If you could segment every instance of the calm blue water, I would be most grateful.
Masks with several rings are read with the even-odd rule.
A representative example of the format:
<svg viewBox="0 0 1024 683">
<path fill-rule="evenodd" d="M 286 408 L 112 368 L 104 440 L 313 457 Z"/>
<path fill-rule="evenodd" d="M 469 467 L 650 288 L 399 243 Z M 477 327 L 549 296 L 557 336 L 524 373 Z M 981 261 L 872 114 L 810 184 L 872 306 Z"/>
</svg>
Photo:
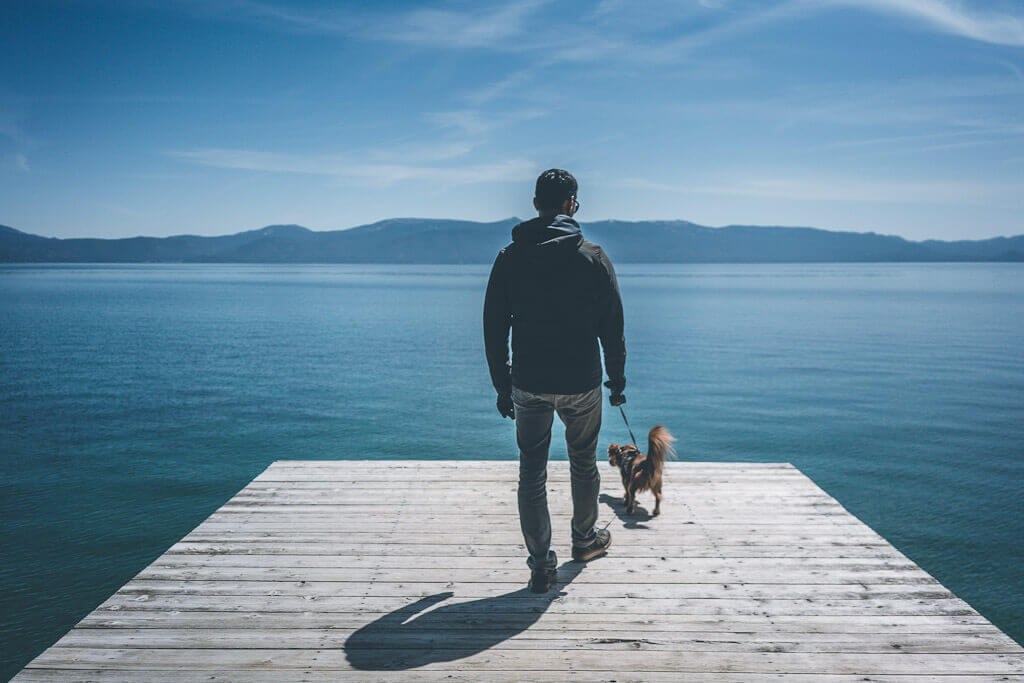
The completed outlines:
<svg viewBox="0 0 1024 683">
<path fill-rule="evenodd" d="M 1 679 L 14 672 L 228 499 L 270 462 L 287 458 L 515 458 L 512 423 L 498 418 L 482 351 L 481 311 L 487 266 L 0 266 L 0 621 Z M 891 264 L 883 265 L 746 265 L 620 266 L 620 283 L 626 310 L 630 417 L 641 430 L 662 421 L 679 437 L 679 453 L 687 460 L 791 461 L 854 513 L 1015 638 L 1024 642 L 1024 505 L 1024 267 L 1018 264 Z M 608 412 L 600 447 L 626 434 Z"/>
</svg>

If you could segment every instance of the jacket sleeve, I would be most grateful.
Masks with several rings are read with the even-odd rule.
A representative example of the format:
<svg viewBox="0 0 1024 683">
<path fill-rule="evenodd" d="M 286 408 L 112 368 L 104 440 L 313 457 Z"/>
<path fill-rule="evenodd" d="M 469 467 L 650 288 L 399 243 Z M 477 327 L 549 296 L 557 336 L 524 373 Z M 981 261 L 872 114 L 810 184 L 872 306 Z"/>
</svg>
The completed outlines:
<svg viewBox="0 0 1024 683">
<path fill-rule="evenodd" d="M 495 259 L 487 286 L 484 303 L 483 318 L 485 350 L 494 389 L 501 395 L 511 393 L 511 368 L 508 344 L 511 325 L 511 315 L 507 294 L 507 282 L 504 265 L 504 249 Z"/>
<path fill-rule="evenodd" d="M 601 249 L 601 259 L 607 278 L 607 284 L 606 297 L 603 314 L 599 324 L 599 337 L 603 351 L 606 371 L 610 380 L 624 384 L 625 378 L 624 372 L 626 355 L 624 332 L 624 320 L 622 303 L 615 272 L 610 260 L 605 252 Z"/>
</svg>

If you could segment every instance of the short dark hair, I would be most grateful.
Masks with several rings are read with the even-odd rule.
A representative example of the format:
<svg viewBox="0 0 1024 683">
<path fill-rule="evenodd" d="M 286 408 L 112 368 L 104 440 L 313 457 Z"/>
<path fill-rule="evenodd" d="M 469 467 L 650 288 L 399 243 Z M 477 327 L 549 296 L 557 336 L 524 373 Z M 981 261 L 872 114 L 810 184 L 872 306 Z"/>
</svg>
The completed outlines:
<svg viewBox="0 0 1024 683">
<path fill-rule="evenodd" d="M 549 169 L 539 176 L 536 183 L 535 197 L 539 210 L 558 210 L 566 200 L 577 195 L 578 187 L 576 179 L 567 171 L 560 169 Z"/>
</svg>

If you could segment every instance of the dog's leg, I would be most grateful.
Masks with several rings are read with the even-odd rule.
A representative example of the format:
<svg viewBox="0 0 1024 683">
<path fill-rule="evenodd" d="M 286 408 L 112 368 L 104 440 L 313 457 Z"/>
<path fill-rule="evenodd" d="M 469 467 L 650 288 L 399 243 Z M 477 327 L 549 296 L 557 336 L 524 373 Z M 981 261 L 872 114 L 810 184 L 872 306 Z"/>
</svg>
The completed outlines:
<svg viewBox="0 0 1024 683">
<path fill-rule="evenodd" d="M 660 514 L 660 506 L 662 499 L 660 483 L 659 481 L 659 485 L 651 489 L 655 497 L 656 501 L 652 516 L 656 516 Z"/>
<path fill-rule="evenodd" d="M 626 504 L 626 510 L 628 514 L 632 514 L 635 512 L 636 500 L 636 493 L 633 489 L 629 489 L 626 496 L 625 500 Z"/>
</svg>

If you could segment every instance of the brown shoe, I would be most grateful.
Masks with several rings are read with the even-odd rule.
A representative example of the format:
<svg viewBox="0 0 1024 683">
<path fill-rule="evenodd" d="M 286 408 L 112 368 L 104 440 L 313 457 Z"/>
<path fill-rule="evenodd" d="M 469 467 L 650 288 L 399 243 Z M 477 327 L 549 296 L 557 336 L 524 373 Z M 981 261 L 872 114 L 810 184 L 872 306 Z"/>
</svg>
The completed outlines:
<svg viewBox="0 0 1024 683">
<path fill-rule="evenodd" d="M 528 586 L 531 591 L 535 593 L 544 593 L 548 592 L 553 584 L 557 579 L 557 568 L 542 568 L 532 570 L 530 580 Z"/>
<path fill-rule="evenodd" d="M 605 529 L 601 529 L 596 532 L 596 537 L 594 541 L 587 546 L 581 547 L 573 547 L 572 556 L 575 561 L 581 562 L 585 562 L 596 558 L 605 555 L 611 543 L 611 533 Z"/>
</svg>

